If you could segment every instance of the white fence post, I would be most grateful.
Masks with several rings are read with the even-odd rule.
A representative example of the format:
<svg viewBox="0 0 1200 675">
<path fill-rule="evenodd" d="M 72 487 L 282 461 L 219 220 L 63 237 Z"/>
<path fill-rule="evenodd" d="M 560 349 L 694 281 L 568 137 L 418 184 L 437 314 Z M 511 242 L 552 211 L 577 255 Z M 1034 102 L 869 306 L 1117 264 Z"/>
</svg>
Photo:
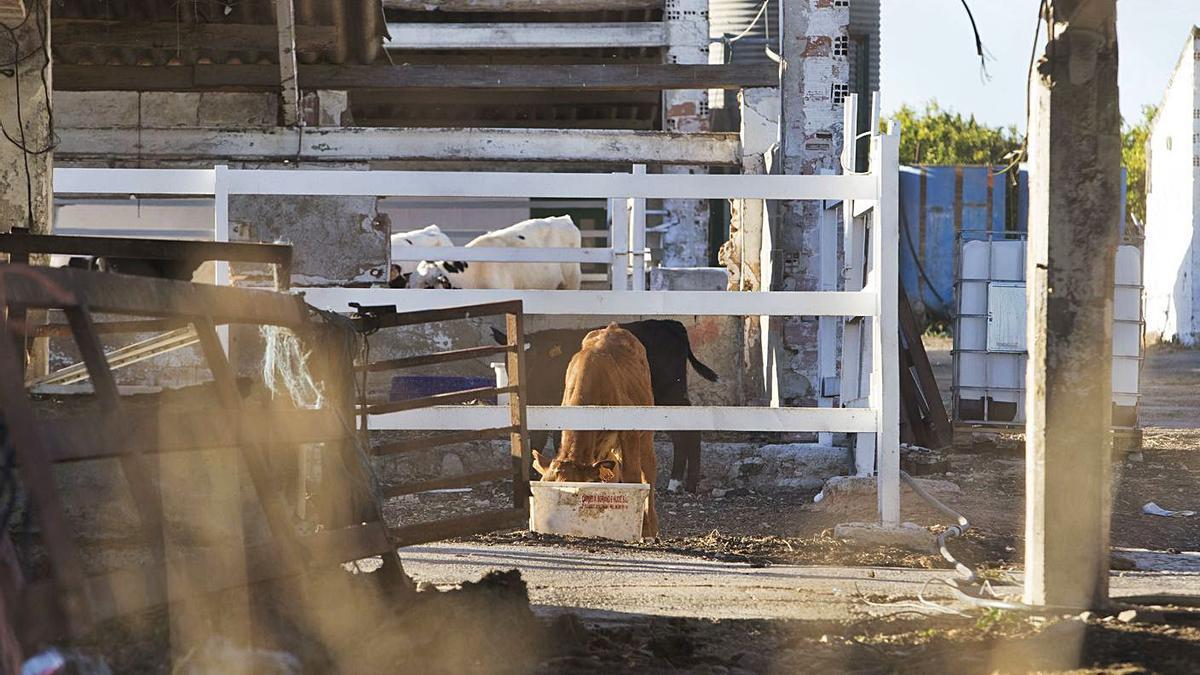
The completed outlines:
<svg viewBox="0 0 1200 675">
<path fill-rule="evenodd" d="M 224 165 L 217 165 L 213 167 L 214 177 L 214 225 L 213 240 L 217 242 L 230 242 L 229 203 L 229 180 L 228 167 Z M 225 261 L 216 261 L 214 265 L 215 276 L 214 283 L 219 286 L 227 286 L 231 284 L 230 262 Z M 230 346 L 229 328 L 226 324 L 217 328 L 218 335 L 222 345 L 228 355 Z"/>
<path fill-rule="evenodd" d="M 646 270 L 647 266 L 646 235 L 646 200 L 641 198 L 630 199 L 631 204 L 630 231 L 630 251 L 632 270 L 632 290 L 641 291 L 646 289 Z M 646 175 L 646 164 L 634 164 L 631 172 L 635 175 Z"/>
<path fill-rule="evenodd" d="M 611 290 L 616 291 L 629 290 L 629 238 L 629 214 L 626 198 L 609 198 L 608 203 L 608 210 L 610 221 L 610 246 L 612 257 L 612 262 L 610 268 Z"/>
<path fill-rule="evenodd" d="M 877 415 L 876 469 L 879 516 L 884 525 L 898 525 L 900 521 L 898 310 L 898 206 L 899 134 L 894 124 L 887 135 L 876 136 L 872 153 L 872 167 L 878 181 L 878 200 L 874 212 L 871 236 L 873 264 L 870 283 L 875 293 L 877 309 L 872 329 L 872 346 L 871 407 Z"/>
</svg>

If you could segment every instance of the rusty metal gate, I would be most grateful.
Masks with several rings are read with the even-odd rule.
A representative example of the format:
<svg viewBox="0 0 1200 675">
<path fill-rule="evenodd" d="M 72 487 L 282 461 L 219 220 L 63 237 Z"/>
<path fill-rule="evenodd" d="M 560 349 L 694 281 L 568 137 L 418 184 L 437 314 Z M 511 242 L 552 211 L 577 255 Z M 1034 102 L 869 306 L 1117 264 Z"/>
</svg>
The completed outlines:
<svg viewBox="0 0 1200 675">
<path fill-rule="evenodd" d="M 512 506 L 506 509 L 486 511 L 462 517 L 401 525 L 389 531 L 398 546 L 410 545 L 521 526 L 528 522 L 529 512 L 528 472 L 532 461 L 526 418 L 526 385 L 524 357 L 524 325 L 522 301 L 505 302 L 401 313 L 391 306 L 357 307 L 356 327 L 368 337 L 382 329 L 492 316 L 505 316 L 507 344 L 481 346 L 360 364 L 362 375 L 499 355 L 504 355 L 509 378 L 508 386 L 474 388 L 397 401 L 367 402 L 365 385 L 359 406 L 360 428 L 370 430 L 370 417 L 439 406 L 465 403 L 493 396 L 508 396 L 508 425 L 424 436 L 372 446 L 371 453 L 377 457 L 388 457 L 423 451 L 458 443 L 508 437 L 511 443 L 510 466 L 478 472 L 395 485 L 382 489 L 382 496 L 388 498 L 445 489 L 464 488 L 488 481 L 512 477 Z"/>
</svg>

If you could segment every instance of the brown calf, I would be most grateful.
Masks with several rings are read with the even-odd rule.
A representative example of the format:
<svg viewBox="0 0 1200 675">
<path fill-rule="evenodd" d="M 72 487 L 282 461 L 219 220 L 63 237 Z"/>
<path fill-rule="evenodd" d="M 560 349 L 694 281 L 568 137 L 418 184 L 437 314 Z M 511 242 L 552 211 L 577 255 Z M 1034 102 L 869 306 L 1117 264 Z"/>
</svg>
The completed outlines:
<svg viewBox="0 0 1200 675">
<path fill-rule="evenodd" d="M 643 537 L 658 536 L 658 524 L 653 489 L 656 479 L 656 459 L 653 451 L 653 431 L 580 431 L 564 430 L 562 448 L 549 464 L 538 451 L 534 450 L 535 467 L 542 475 L 542 481 L 648 483 L 651 487 L 648 507 L 643 523 Z M 608 327 L 590 332 L 583 340 L 581 350 L 572 358 L 568 367 L 562 406 L 651 406 L 654 400 L 645 348 L 632 333 L 612 322 Z"/>
</svg>

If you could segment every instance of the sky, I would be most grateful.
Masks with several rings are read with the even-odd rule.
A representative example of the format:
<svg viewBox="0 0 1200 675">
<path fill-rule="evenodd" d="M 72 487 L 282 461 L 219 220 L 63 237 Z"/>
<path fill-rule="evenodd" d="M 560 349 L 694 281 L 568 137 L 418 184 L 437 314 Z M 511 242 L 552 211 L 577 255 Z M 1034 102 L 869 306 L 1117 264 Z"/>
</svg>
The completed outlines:
<svg viewBox="0 0 1200 675">
<path fill-rule="evenodd" d="M 982 81 L 969 20 L 960 0 L 882 0 L 881 77 L 882 110 L 887 114 L 905 103 L 921 108 L 927 100 L 936 99 L 941 107 L 965 114 L 974 114 L 977 120 L 992 125 L 1014 124 L 1024 130 L 1026 77 L 1040 0 L 968 0 L 977 21 L 984 45 L 994 59 L 988 62 L 989 82 Z M 1118 0 L 1119 82 L 1122 115 L 1130 121 L 1140 119 L 1142 105 L 1158 104 L 1181 53 L 1191 25 L 1200 25 L 1200 0 Z"/>
</svg>

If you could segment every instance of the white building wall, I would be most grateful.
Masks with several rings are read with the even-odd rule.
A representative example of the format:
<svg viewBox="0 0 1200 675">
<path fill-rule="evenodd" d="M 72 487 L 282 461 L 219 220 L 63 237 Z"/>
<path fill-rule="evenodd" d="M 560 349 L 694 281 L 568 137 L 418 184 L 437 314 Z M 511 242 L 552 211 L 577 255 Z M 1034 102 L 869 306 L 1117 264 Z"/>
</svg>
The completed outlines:
<svg viewBox="0 0 1200 675">
<path fill-rule="evenodd" d="M 1146 332 L 1151 339 L 1174 340 L 1193 346 L 1200 338 L 1200 263 L 1200 213 L 1196 208 L 1200 201 L 1200 83 L 1197 70 L 1199 29 L 1193 29 L 1164 97 L 1149 140 L 1147 212 L 1145 253 Z"/>
</svg>

